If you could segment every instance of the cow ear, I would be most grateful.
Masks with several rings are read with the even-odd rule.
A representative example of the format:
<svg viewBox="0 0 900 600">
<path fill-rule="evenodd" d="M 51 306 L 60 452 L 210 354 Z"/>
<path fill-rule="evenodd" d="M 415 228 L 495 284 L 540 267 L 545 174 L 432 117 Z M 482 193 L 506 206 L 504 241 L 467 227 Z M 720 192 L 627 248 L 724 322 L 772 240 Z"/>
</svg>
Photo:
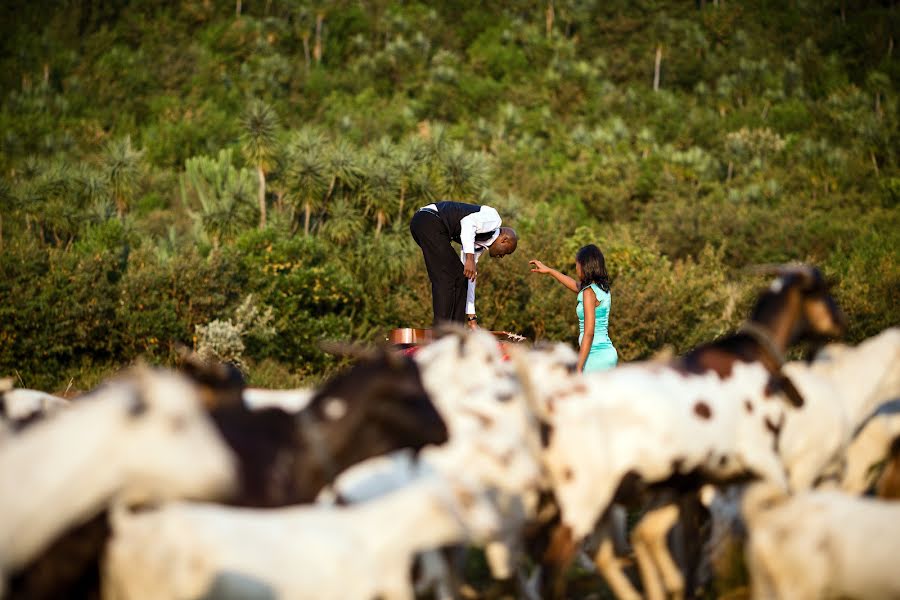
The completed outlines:
<svg viewBox="0 0 900 600">
<path fill-rule="evenodd" d="M 128 396 L 126 403 L 128 416 L 132 418 L 137 418 L 141 416 L 149 410 L 151 406 L 146 393 L 146 389 L 151 383 L 151 377 L 150 368 L 146 366 L 141 360 L 130 370 L 134 377 L 133 384 L 127 386 Z"/>
<path fill-rule="evenodd" d="M 149 407 L 147 402 L 141 394 L 137 393 L 128 400 L 128 413 L 130 417 L 139 417 L 145 413 L 146 413 Z"/>
<path fill-rule="evenodd" d="M 783 374 L 775 374 L 770 377 L 765 389 L 767 395 L 778 393 L 783 393 L 793 407 L 800 408 L 804 406 L 804 399 L 792 382 L 790 378 Z"/>
</svg>

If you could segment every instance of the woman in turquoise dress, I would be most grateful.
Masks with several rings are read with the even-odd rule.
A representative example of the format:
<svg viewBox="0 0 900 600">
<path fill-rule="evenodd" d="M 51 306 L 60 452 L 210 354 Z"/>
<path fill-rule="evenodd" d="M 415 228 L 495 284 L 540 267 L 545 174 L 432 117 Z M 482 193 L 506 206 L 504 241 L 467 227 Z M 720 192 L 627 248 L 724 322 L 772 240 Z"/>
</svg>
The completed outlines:
<svg viewBox="0 0 900 600">
<path fill-rule="evenodd" d="M 617 352 L 608 335 L 608 324 L 611 305 L 610 284 L 603 254 L 594 244 L 582 247 L 576 254 L 576 269 L 579 281 L 546 266 L 540 260 L 531 260 L 532 272 L 551 275 L 566 288 L 577 294 L 576 314 L 579 320 L 579 349 L 578 370 L 584 372 L 592 372 L 606 370 L 616 366 L 618 359 Z"/>
</svg>

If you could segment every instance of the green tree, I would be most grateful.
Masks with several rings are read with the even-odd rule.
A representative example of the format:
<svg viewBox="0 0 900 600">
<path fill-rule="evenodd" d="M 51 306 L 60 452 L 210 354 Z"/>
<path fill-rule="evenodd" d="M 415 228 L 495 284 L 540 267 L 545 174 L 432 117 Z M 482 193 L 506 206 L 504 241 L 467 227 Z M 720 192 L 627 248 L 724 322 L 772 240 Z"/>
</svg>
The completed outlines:
<svg viewBox="0 0 900 600">
<path fill-rule="evenodd" d="M 393 156 L 380 156 L 376 153 L 372 153 L 364 158 L 363 173 L 360 194 L 368 210 L 373 210 L 376 222 L 376 236 L 380 235 L 383 227 L 387 221 L 388 217 L 395 209 L 398 197 L 398 190 L 396 172 L 392 164 Z"/>
<path fill-rule="evenodd" d="M 266 173 L 273 163 L 277 141 L 276 137 L 279 124 L 278 116 L 270 106 L 261 101 L 253 101 L 248 108 L 243 117 L 243 132 L 241 138 L 244 155 L 256 168 L 258 179 L 258 187 L 257 198 L 259 209 L 259 229 L 266 228 Z"/>
<path fill-rule="evenodd" d="M 336 244 L 343 246 L 358 238 L 362 234 L 365 227 L 365 221 L 359 210 L 348 199 L 340 198 L 333 203 L 330 209 L 328 219 L 322 224 L 322 234 L 328 240 Z"/>
<path fill-rule="evenodd" d="M 392 163 L 399 184 L 398 213 L 398 221 L 402 221 L 405 215 L 405 202 L 416 174 L 425 164 L 425 150 L 420 138 L 411 136 L 397 150 L 393 157 Z"/>
<path fill-rule="evenodd" d="M 12 187 L 6 179 L 0 179 L 0 252 L 3 248 L 3 233 L 4 215 L 11 215 L 15 209 L 17 204 L 17 199 L 12 191 Z"/>
<path fill-rule="evenodd" d="M 325 138 L 319 131 L 309 128 L 304 128 L 293 137 L 289 143 L 287 152 L 286 177 L 287 198 L 295 215 L 298 204 L 302 204 L 304 211 L 304 235 L 309 236 L 311 214 L 313 210 L 322 208 L 322 199 L 325 193 L 328 180 L 327 164 L 323 156 L 325 149 Z"/>
<path fill-rule="evenodd" d="M 490 168 L 486 156 L 480 153 L 467 151 L 460 142 L 454 142 L 442 157 L 439 169 L 442 177 L 444 192 L 448 197 L 457 199 L 478 198 L 488 187 Z"/>
<path fill-rule="evenodd" d="M 197 198 L 200 210 L 193 210 L 189 208 L 189 212 L 211 239 L 214 247 L 218 247 L 223 238 L 232 237 L 250 224 L 252 218 L 253 196 L 253 177 L 251 172 L 246 169 L 237 169 L 232 164 L 230 150 L 222 150 L 216 159 L 203 156 L 193 157 L 186 161 L 184 179 Z M 186 197 L 185 204 L 189 205 Z"/>
<path fill-rule="evenodd" d="M 143 150 L 135 150 L 132 146 L 130 136 L 127 135 L 116 140 L 112 140 L 107 143 L 103 159 L 103 166 L 108 186 L 115 203 L 119 219 L 123 221 L 131 196 L 136 188 L 143 169 Z"/>
<path fill-rule="evenodd" d="M 359 183 L 362 175 L 359 156 L 356 148 L 344 139 L 339 139 L 327 151 L 325 160 L 328 172 L 330 176 L 330 181 L 325 199 L 326 203 L 339 191 L 346 195 L 354 190 Z"/>
</svg>

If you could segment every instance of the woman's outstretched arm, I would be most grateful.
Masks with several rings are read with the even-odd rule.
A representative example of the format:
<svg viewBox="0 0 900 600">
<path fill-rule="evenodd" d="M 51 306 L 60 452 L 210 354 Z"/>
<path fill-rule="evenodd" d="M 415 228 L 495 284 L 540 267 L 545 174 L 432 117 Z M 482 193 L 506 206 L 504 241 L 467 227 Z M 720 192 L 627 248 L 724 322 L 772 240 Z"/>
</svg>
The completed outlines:
<svg viewBox="0 0 900 600">
<path fill-rule="evenodd" d="M 572 278 L 554 269 L 547 267 L 539 260 L 530 260 L 529 262 L 532 266 L 531 270 L 533 273 L 550 274 L 565 287 L 573 292 L 577 293 L 579 291 L 576 281 Z"/>
<path fill-rule="evenodd" d="M 583 300 L 584 322 L 584 331 L 579 350 L 579 354 L 577 367 L 579 372 L 583 372 L 593 341 L 595 328 L 595 311 L 598 301 L 593 288 L 589 287 L 584 289 Z"/>
</svg>

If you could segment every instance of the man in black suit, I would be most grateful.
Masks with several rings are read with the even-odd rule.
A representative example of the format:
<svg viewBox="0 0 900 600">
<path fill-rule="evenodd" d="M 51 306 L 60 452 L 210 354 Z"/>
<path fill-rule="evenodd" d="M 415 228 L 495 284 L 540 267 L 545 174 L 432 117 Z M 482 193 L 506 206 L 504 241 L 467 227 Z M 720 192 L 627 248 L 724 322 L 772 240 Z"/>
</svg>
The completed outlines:
<svg viewBox="0 0 900 600">
<path fill-rule="evenodd" d="M 501 227 L 501 217 L 492 207 L 445 201 L 427 205 L 419 209 L 412 218 L 410 228 L 413 238 L 422 250 L 432 287 L 434 325 L 443 321 L 466 322 L 472 328 L 478 326 L 474 303 L 477 260 L 486 249 L 493 258 L 500 258 L 515 251 L 518 239 L 515 231 L 508 227 Z M 462 250 L 458 255 L 451 242 L 461 243 Z"/>
</svg>

